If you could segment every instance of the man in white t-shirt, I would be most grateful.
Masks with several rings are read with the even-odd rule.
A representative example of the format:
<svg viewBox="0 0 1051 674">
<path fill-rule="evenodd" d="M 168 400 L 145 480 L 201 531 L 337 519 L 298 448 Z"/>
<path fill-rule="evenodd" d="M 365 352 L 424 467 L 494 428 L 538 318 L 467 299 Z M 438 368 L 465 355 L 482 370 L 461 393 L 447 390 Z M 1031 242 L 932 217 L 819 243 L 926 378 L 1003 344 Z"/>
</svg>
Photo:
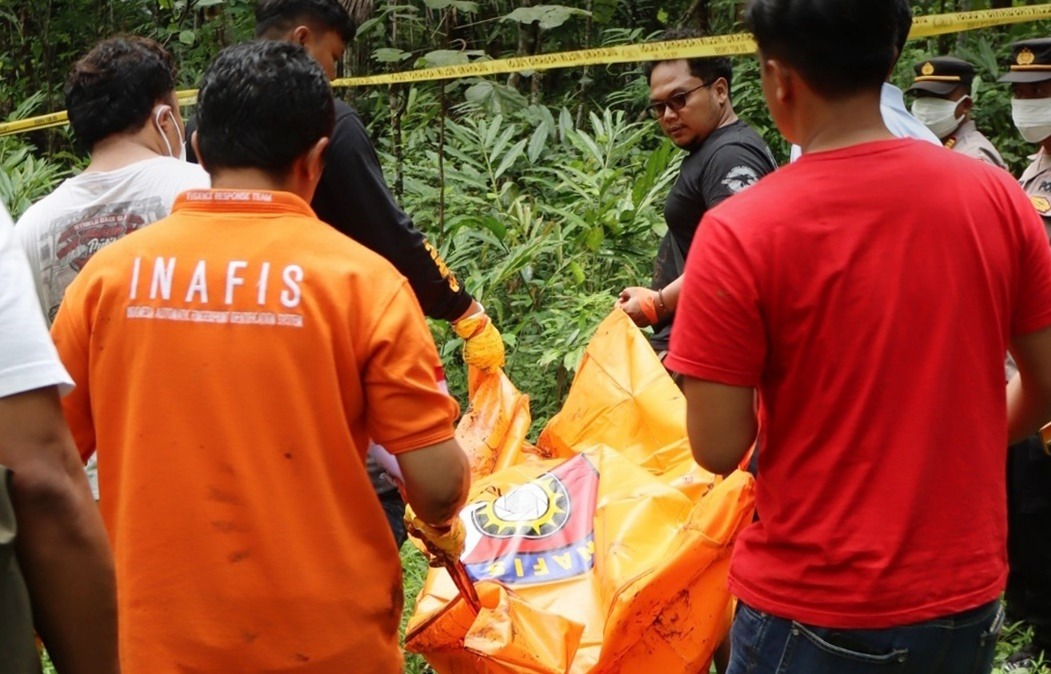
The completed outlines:
<svg viewBox="0 0 1051 674">
<path fill-rule="evenodd" d="M 16 236 L 30 263 L 43 313 L 50 326 L 67 288 L 93 254 L 109 243 L 169 215 L 175 198 L 185 190 L 210 187 L 210 177 L 200 166 L 185 162 L 184 126 L 175 91 L 175 63 L 160 44 L 146 38 L 118 37 L 102 41 L 72 67 L 65 88 L 67 111 L 78 147 L 91 153 L 91 160 L 84 172 L 63 182 L 54 192 L 30 207 L 16 224 Z M 88 462 L 87 471 L 92 491 L 97 497 L 97 464 L 94 456 Z"/>
<path fill-rule="evenodd" d="M 0 672 L 31 672 L 40 669 L 33 633 L 34 622 L 59 672 L 92 672 L 112 674 L 118 671 L 114 564 L 99 512 L 92 501 L 59 400 L 59 391 L 71 389 L 71 379 L 63 367 L 35 303 L 31 277 L 24 255 L 14 243 L 11 218 L 0 204 Z"/>
<path fill-rule="evenodd" d="M 17 237 L 30 262 L 45 317 L 51 323 L 67 287 L 89 258 L 102 247 L 169 214 L 176 195 L 189 189 L 209 187 L 209 176 L 198 166 L 184 162 L 184 129 L 175 92 L 175 67 L 169 54 L 158 43 L 144 38 L 120 37 L 102 41 L 72 67 L 65 89 L 69 118 L 78 147 L 90 152 L 91 160 L 84 172 L 63 182 L 54 192 L 29 208 L 16 224 Z"/>
</svg>

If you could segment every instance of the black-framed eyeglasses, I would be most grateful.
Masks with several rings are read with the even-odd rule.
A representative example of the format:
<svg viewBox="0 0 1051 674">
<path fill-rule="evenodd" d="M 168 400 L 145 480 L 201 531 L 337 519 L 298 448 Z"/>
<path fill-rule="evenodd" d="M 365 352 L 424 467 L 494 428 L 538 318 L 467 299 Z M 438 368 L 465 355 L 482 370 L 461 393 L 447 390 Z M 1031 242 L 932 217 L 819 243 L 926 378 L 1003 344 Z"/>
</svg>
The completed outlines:
<svg viewBox="0 0 1051 674">
<path fill-rule="evenodd" d="M 663 101 L 652 101 L 648 107 L 648 111 L 654 119 L 659 119 L 664 116 L 666 109 L 670 109 L 674 112 L 680 111 L 686 104 L 689 95 L 702 88 L 707 87 L 714 83 L 714 79 L 712 82 L 705 83 L 686 91 L 675 94 Z"/>
</svg>

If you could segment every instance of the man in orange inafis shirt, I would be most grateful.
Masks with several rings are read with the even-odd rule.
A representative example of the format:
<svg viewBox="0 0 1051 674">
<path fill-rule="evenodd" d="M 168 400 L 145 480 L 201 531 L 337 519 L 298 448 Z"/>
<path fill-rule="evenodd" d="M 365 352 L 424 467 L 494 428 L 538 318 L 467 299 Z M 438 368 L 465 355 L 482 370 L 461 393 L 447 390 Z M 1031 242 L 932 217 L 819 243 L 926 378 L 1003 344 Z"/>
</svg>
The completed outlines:
<svg viewBox="0 0 1051 674">
<path fill-rule="evenodd" d="M 322 168 L 323 154 L 333 122 L 333 102 L 325 73 L 301 48 L 284 42 L 261 42 L 226 49 L 206 73 L 200 94 L 195 146 L 215 189 L 182 193 L 169 217 L 98 252 L 69 288 L 53 327 L 53 337 L 78 389 L 65 402 L 66 413 L 82 456 L 100 453 L 100 503 L 117 563 L 121 662 L 128 672 L 378 672 L 401 672 L 398 630 L 402 597 L 399 556 L 364 467 L 368 437 L 382 443 L 399 461 L 409 501 L 426 531 L 447 532 L 441 544 L 455 552 L 457 515 L 469 482 L 466 459 L 452 436 L 457 404 L 437 388 L 438 355 L 418 304 L 403 277 L 385 260 L 318 220 L 308 205 Z"/>
</svg>

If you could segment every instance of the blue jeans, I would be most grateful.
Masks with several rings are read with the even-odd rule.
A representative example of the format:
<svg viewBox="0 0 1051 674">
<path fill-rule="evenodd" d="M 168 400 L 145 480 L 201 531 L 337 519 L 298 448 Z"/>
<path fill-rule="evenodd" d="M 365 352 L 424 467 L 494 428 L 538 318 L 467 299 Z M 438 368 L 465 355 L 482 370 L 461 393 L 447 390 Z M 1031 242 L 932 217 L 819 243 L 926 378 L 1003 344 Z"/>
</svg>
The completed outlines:
<svg viewBox="0 0 1051 674">
<path fill-rule="evenodd" d="M 899 627 L 873 630 L 831 629 L 805 625 L 758 611 L 740 601 L 731 632 L 732 647 L 728 674 L 987 674 L 991 671 L 997 637 L 1004 621 L 1002 604 L 997 600 L 971 610 L 932 620 Z"/>
</svg>

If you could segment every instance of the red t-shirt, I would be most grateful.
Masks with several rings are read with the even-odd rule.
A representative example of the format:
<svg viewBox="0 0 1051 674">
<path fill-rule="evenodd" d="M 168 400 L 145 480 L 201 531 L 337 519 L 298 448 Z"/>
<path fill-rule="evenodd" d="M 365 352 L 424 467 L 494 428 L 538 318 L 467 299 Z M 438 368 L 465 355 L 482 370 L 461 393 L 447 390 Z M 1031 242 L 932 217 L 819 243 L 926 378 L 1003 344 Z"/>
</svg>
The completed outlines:
<svg viewBox="0 0 1051 674">
<path fill-rule="evenodd" d="M 775 615 L 825 627 L 878 628 L 908 624 L 972 608 L 997 597 L 1006 581 L 1006 403 L 1002 363 L 1010 338 L 1051 326 L 1051 255 L 1041 223 L 1020 188 L 1006 172 L 924 143 L 894 139 L 807 155 L 707 214 L 690 253 L 667 366 L 690 377 L 759 389 L 761 429 L 757 505 L 759 520 L 740 534 L 732 562 L 730 588 L 748 604 Z"/>
</svg>

